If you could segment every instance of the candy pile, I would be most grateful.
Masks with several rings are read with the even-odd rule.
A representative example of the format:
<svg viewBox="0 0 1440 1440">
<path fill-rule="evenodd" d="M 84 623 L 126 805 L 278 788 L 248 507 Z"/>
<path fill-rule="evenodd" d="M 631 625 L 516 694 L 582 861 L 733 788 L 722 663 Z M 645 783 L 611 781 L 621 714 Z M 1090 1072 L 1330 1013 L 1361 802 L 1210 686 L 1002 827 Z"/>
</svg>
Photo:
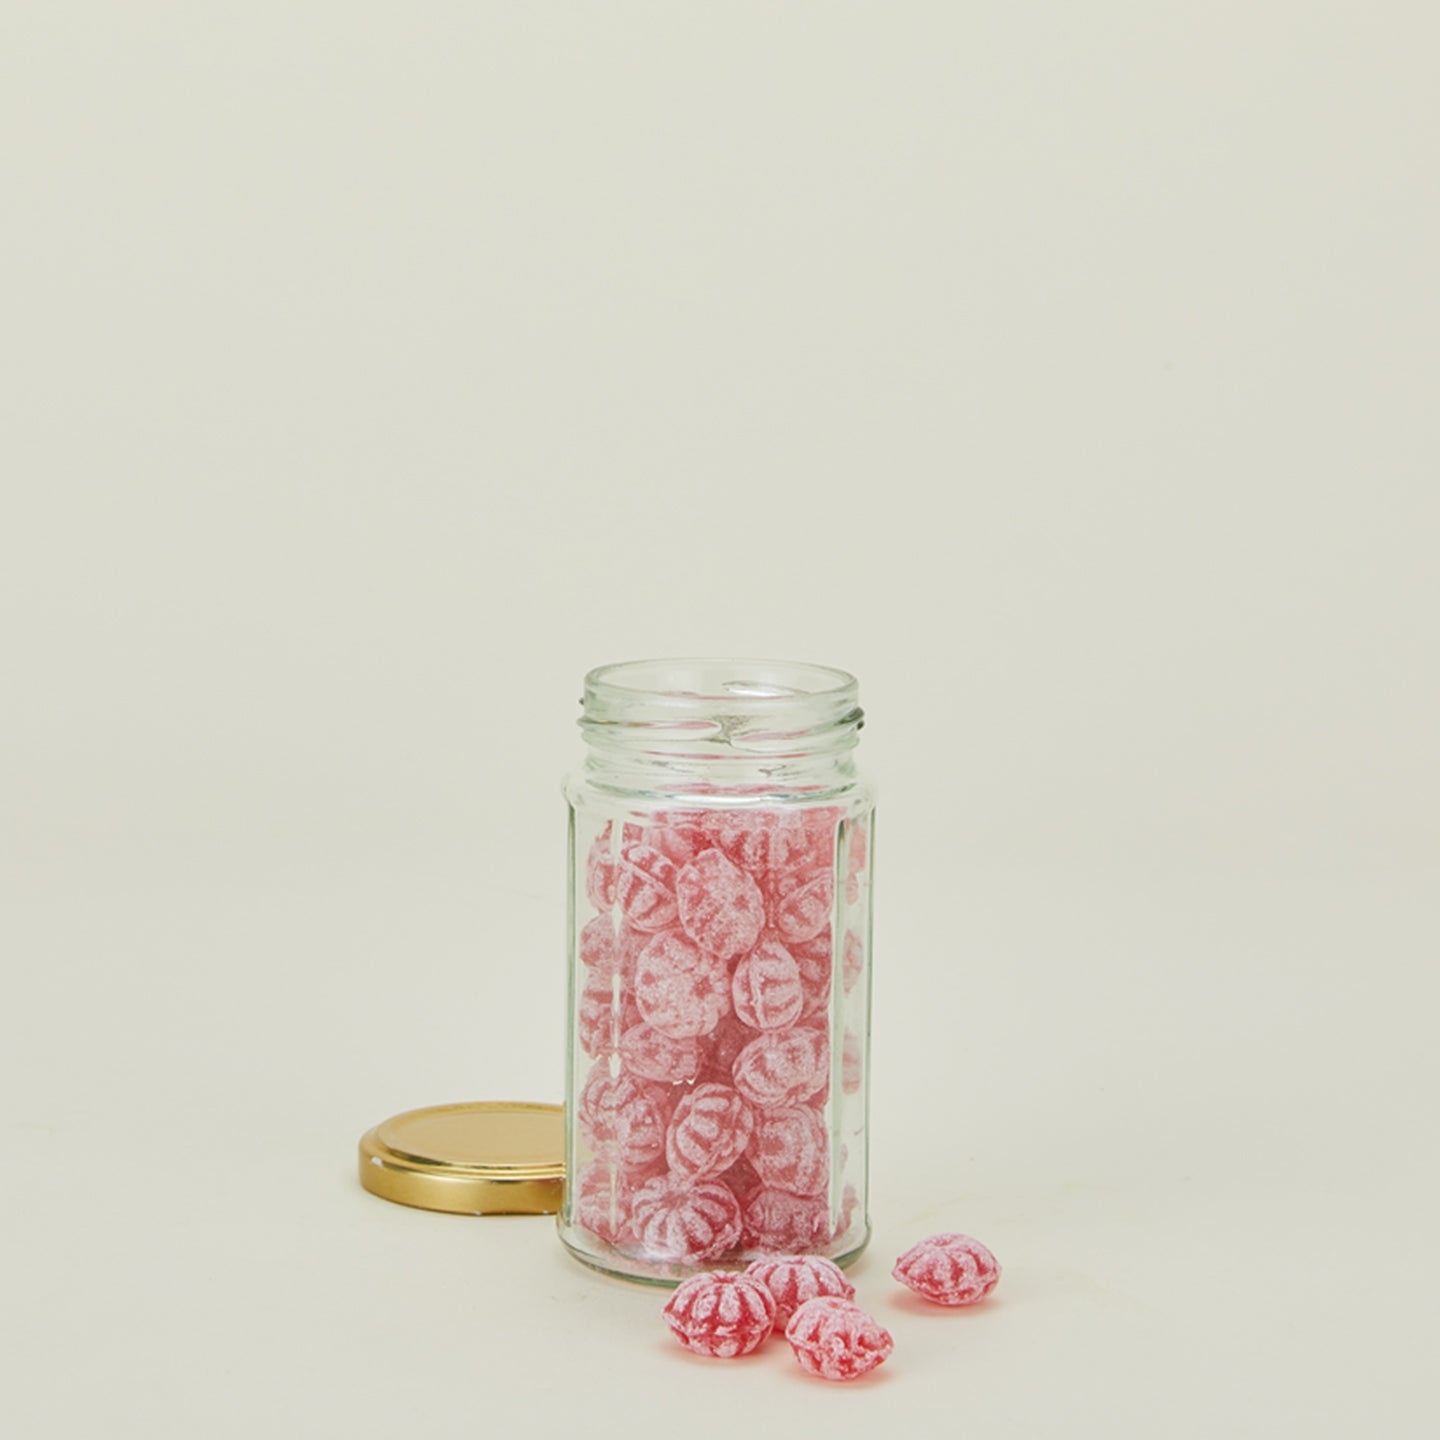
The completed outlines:
<svg viewBox="0 0 1440 1440">
<path fill-rule="evenodd" d="M 854 1302 L 855 1290 L 841 1270 L 830 1261 L 814 1255 L 769 1257 L 754 1262 L 743 1272 L 716 1271 L 693 1276 L 678 1287 L 663 1310 L 671 1331 L 685 1348 L 714 1358 L 732 1358 L 756 1351 L 771 1334 L 783 1334 L 802 1368 L 826 1380 L 851 1380 L 871 1371 L 893 1352 L 893 1339 L 889 1332 Z M 987 1247 L 968 1237 L 951 1232 L 920 1241 L 897 1260 L 893 1275 L 925 1298 L 947 1306 L 972 1304 L 988 1295 L 999 1278 L 999 1265 Z"/>
<path fill-rule="evenodd" d="M 733 1254 L 822 1249 L 841 1238 L 853 1221 L 857 1198 L 844 1187 L 838 1100 L 831 1097 L 832 1064 L 840 1097 L 861 1092 L 863 1018 L 849 1030 L 847 995 L 863 996 L 867 831 L 833 807 L 698 810 L 655 814 L 648 824 L 606 823 L 595 836 L 585 864 L 585 893 L 596 912 L 578 936 L 586 978 L 578 1004 L 578 1046 L 591 1061 L 575 1105 L 579 1134 L 593 1157 L 577 1176 L 571 1211 L 575 1223 L 624 1254 L 652 1265 L 701 1265 Z M 837 930 L 841 930 L 838 1006 L 832 993 Z M 739 1291 L 723 1297 L 725 1313 L 746 1303 Z"/>
</svg>

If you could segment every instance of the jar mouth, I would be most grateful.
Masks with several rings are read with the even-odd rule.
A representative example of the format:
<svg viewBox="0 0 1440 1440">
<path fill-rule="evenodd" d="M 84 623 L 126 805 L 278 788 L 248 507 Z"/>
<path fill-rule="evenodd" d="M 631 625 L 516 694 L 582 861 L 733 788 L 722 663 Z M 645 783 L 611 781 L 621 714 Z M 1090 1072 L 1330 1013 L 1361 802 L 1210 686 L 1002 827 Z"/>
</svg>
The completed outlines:
<svg viewBox="0 0 1440 1440">
<path fill-rule="evenodd" d="M 700 745 L 701 753 L 714 747 L 755 753 L 789 749 L 850 748 L 863 721 L 856 677 L 843 670 L 804 662 L 715 658 L 679 658 L 631 661 L 597 667 L 586 675 L 580 725 L 592 743 L 632 743 L 642 738 L 647 746 Z"/>
</svg>

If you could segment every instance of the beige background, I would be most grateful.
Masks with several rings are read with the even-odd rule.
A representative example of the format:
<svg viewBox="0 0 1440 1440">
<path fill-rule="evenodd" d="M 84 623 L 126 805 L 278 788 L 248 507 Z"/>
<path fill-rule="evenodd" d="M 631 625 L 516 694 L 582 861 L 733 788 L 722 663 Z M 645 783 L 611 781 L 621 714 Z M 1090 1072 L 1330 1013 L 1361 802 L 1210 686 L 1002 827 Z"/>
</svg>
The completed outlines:
<svg viewBox="0 0 1440 1440">
<path fill-rule="evenodd" d="M 1440 683 L 1436 663 L 1440 346 L 1440 21 L 1426 4 L 153 4 L 0 4 L 0 1069 L 6 1146 L 0 1334 L 8 1428 L 30 1436 L 470 1436 L 500 1420 L 527 1434 L 731 1435 L 761 1414 L 855 1436 L 907 1423 L 974 1436 L 1433 1436 L 1435 1027 L 1440 919 Z M 875 1245 L 854 1278 L 898 1342 L 886 1369 L 853 1390 L 807 1382 L 779 1349 L 731 1368 L 689 1360 L 663 1335 L 655 1293 L 601 1280 L 564 1258 L 547 1221 L 472 1222 L 384 1206 L 353 1183 L 354 1140 L 392 1110 L 463 1097 L 558 1098 L 561 1072 L 562 771 L 574 761 L 580 674 L 601 661 L 681 652 L 791 655 L 854 669 L 871 715 L 863 750 L 881 785 L 873 1122 Z M 996 1299 L 974 1314 L 919 1313 L 887 1279 L 898 1250 L 942 1227 L 979 1234 L 1007 1265 Z"/>
</svg>

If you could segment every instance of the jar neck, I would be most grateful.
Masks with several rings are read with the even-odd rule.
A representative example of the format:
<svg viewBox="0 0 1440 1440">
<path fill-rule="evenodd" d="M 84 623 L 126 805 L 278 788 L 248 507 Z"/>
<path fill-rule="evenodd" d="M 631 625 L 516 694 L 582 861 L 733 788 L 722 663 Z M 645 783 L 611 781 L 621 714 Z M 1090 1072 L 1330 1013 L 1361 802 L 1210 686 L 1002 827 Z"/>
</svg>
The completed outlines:
<svg viewBox="0 0 1440 1440">
<path fill-rule="evenodd" d="M 787 662 L 719 660 L 660 660 L 606 666 L 587 674 L 580 723 L 587 745 L 584 773 L 591 782 L 626 791 L 755 799 L 779 795 L 813 797 L 846 788 L 856 780 L 853 753 L 863 721 L 855 678 L 837 669 Z"/>
</svg>

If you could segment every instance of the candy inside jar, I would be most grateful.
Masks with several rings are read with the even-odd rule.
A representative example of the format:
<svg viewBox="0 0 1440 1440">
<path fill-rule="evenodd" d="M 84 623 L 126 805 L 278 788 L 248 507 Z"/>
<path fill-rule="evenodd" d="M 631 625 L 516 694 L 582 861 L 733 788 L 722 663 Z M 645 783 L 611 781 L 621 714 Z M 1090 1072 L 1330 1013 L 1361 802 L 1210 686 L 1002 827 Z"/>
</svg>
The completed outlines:
<svg viewBox="0 0 1440 1440">
<path fill-rule="evenodd" d="M 566 785 L 571 808 L 571 963 L 567 1127 L 567 1195 L 558 1223 L 564 1244 L 585 1263 L 631 1278 L 672 1283 L 701 1270 L 785 1251 L 848 1260 L 866 1243 L 866 1121 L 872 800 L 853 770 L 852 753 L 861 718 L 852 677 L 818 667 L 756 662 L 690 661 L 608 667 L 587 677 L 584 726 L 589 747 L 585 768 Z"/>
</svg>

